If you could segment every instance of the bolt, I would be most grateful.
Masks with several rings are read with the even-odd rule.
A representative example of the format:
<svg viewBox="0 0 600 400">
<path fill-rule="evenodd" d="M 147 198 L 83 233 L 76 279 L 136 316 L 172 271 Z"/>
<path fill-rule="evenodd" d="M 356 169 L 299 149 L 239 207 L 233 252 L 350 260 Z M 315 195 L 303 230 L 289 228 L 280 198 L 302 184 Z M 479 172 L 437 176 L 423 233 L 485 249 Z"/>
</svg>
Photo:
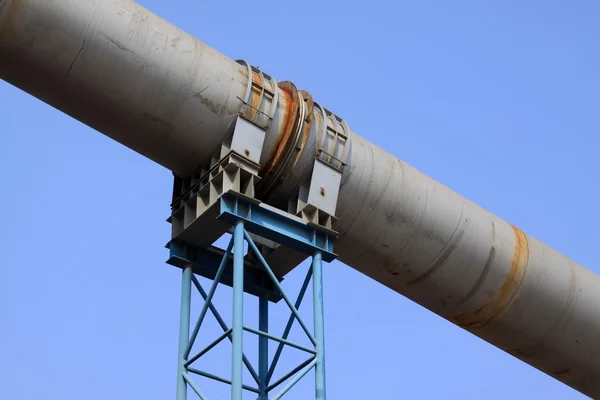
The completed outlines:
<svg viewBox="0 0 600 400">
<path fill-rule="evenodd" d="M 250 155 L 250 151 L 247 149 L 245 149 L 244 152 L 246 156 L 249 156 Z"/>
<path fill-rule="evenodd" d="M 324 188 L 322 187 L 321 186 L 320 191 L 321 196 L 322 196 L 324 197 L 326 193 Z"/>
</svg>

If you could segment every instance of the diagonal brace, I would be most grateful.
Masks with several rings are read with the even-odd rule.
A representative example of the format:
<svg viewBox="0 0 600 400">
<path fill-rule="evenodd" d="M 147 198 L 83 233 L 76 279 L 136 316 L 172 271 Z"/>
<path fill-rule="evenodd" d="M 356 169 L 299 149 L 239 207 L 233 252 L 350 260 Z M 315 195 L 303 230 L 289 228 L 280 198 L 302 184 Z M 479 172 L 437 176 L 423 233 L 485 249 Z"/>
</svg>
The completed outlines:
<svg viewBox="0 0 600 400">
<path fill-rule="evenodd" d="M 266 378 L 267 384 L 269 383 L 275 370 L 284 347 L 284 343 L 280 342 L 275 353 L 273 358 Z M 296 309 L 299 309 L 311 279 L 312 275 L 312 264 L 306 276 L 304 281 L 302 285 L 295 304 Z M 287 340 L 295 319 L 295 315 L 291 313 L 283 333 L 282 339 Z"/>
<path fill-rule="evenodd" d="M 248 332 L 253 333 L 257 335 L 262 336 L 267 338 L 300 350 L 316 355 L 317 351 L 313 349 L 308 348 L 285 339 L 269 334 L 265 332 L 248 327 L 244 326 L 244 330 Z"/>
<path fill-rule="evenodd" d="M 317 342 L 315 338 L 306 325 L 300 315 L 298 311 L 285 292 L 282 287 L 280 283 L 274 274 L 271 269 L 247 231 L 244 231 L 244 235 L 249 246 L 253 251 L 263 266 L 266 272 L 282 295 L 282 296 L 290 309 L 300 324 L 307 336 L 311 340 L 312 344 L 316 346 Z"/>
<path fill-rule="evenodd" d="M 186 368 L 197 360 L 217 345 L 226 337 L 230 335 L 232 333 L 232 329 L 230 329 L 226 331 L 220 336 L 210 344 L 192 358 L 189 360 L 184 364 L 185 368 Z"/>
<path fill-rule="evenodd" d="M 224 321 L 212 303 L 213 302 L 208 302 L 210 310 L 221 327 L 224 332 L 230 330 L 230 329 Z M 258 375 L 253 367 L 250 362 L 244 354 L 243 356 L 243 362 L 246 367 L 253 378 L 258 385 L 260 381 Z M 207 294 L 196 277 L 192 274 L 192 281 L 199 292 L 206 302 Z M 232 341 L 232 335 L 231 333 L 227 336 L 230 341 Z"/>
<path fill-rule="evenodd" d="M 230 385 L 232 384 L 232 381 L 215 375 L 207 372 L 192 368 L 189 368 L 189 372 L 193 373 L 197 375 L 201 376 L 220 382 Z M 241 385 L 244 390 L 250 391 L 255 393 L 259 393 L 259 390 L 255 388 L 245 385 Z"/>
<path fill-rule="evenodd" d="M 232 249 L 233 247 L 233 240 L 230 240 L 229 244 L 218 269 L 214 280 L 212 284 L 204 304 L 202 308 L 198 319 L 191 336 L 189 342 L 186 352 L 184 357 L 187 359 L 195 342 L 201 326 L 205 317 L 207 311 L 215 292 L 218 285 L 220 281 Z"/>
<path fill-rule="evenodd" d="M 315 358 L 305 367 L 275 396 L 274 396 L 272 400 L 278 400 L 284 395 L 301 379 L 315 366 L 317 362 L 316 358 Z"/>
<path fill-rule="evenodd" d="M 299 371 L 301 370 L 309 364 L 316 360 L 316 358 L 315 357 L 311 357 L 300 364 L 295 368 L 291 371 L 279 379 L 274 383 L 268 387 L 267 391 L 271 391 L 272 390 L 288 379 Z"/>
</svg>

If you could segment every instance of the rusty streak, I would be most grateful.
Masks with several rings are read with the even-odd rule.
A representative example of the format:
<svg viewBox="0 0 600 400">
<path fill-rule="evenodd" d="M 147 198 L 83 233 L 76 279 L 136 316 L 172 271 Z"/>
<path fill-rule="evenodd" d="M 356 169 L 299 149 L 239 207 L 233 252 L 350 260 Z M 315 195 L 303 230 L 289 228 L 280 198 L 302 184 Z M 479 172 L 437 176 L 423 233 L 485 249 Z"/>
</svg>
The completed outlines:
<svg viewBox="0 0 600 400">
<path fill-rule="evenodd" d="M 298 94 L 297 90 L 294 84 L 290 82 L 285 81 L 279 83 L 278 86 L 281 91 L 280 95 L 286 99 L 285 104 L 288 106 L 284 109 L 281 109 L 282 116 L 279 117 L 284 121 L 283 130 L 279 136 L 276 144 L 274 154 L 267 163 L 262 175 L 270 173 L 274 169 L 291 145 L 290 137 L 293 133 L 296 120 L 299 113 Z"/>
<path fill-rule="evenodd" d="M 464 328 L 471 330 L 481 328 L 487 325 L 504 310 L 511 302 L 515 296 L 523 280 L 527 267 L 529 259 L 529 249 L 527 237 L 519 228 L 511 225 L 515 238 L 515 246 L 507 277 L 495 295 L 489 303 L 472 313 L 464 313 L 455 317 L 455 323 Z"/>
<path fill-rule="evenodd" d="M 260 76 L 252 71 L 252 69 L 248 72 L 252 74 L 252 80 L 255 85 L 252 85 L 251 95 L 251 99 L 248 100 L 251 106 L 249 113 L 250 119 L 253 120 L 255 119 L 259 109 L 260 109 L 261 104 L 259 104 L 261 91 L 256 85 L 263 85 L 266 83 L 261 81 Z"/>
<path fill-rule="evenodd" d="M 571 374 L 572 370 L 568 368 L 566 368 L 564 369 L 552 372 L 550 372 L 551 375 L 556 376 L 563 376 Z"/>
</svg>

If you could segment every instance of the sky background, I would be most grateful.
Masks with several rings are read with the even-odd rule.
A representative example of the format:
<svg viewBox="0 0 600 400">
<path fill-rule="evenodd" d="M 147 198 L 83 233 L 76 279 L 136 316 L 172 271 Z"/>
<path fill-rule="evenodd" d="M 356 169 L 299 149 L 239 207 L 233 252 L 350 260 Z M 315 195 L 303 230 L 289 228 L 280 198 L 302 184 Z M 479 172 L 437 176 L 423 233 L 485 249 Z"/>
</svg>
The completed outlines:
<svg viewBox="0 0 600 400">
<path fill-rule="evenodd" d="M 144 6 L 232 58 L 243 58 L 280 80 L 290 80 L 347 121 L 352 129 L 386 150 L 598 273 L 597 251 L 600 240 L 597 177 L 600 167 L 599 148 L 600 58 L 598 50 L 600 3 L 593 1 L 411 1 L 260 1 L 140 0 Z M 0 182 L 3 194 L 0 198 L 0 400 L 174 399 L 179 312 L 180 270 L 165 264 L 172 173 L 0 80 Z M 582 395 L 451 324 L 337 261 L 325 267 L 327 386 L 329 399 L 583 399 Z M 227 374 L 230 351 L 226 344 L 215 349 L 203 368 Z M 229 398 L 223 386 L 196 380 L 214 400 Z M 285 398 L 303 400 L 313 395 L 310 378 Z M 280 333 L 285 322 L 284 304 L 273 310 L 271 331 Z M 216 301 L 229 319 L 230 290 L 220 287 Z M 300 267 L 285 281 L 294 293 L 307 266 Z M 220 333 L 211 319 L 200 337 L 206 343 Z M 281 375 L 299 355 L 289 350 L 290 361 L 282 363 Z M 255 359 L 255 344 L 249 337 L 245 344 L 251 358 Z M 249 297 L 246 309 L 250 317 L 256 300 Z"/>
</svg>

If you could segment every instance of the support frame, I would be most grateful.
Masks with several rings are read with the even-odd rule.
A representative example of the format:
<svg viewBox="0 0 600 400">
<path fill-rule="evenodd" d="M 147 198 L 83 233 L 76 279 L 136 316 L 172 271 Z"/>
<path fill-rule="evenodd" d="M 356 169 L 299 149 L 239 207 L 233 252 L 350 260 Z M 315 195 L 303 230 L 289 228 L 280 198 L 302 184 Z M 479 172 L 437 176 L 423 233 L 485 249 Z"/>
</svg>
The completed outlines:
<svg viewBox="0 0 600 400">
<path fill-rule="evenodd" d="M 323 260 L 331 261 L 336 257 L 333 252 L 334 232 L 325 228 L 303 223 L 294 216 L 265 207 L 245 196 L 227 193 L 220 200 L 219 220 L 233 225 L 232 237 L 226 251 L 219 253 L 213 248 L 200 249 L 175 238 L 168 246 L 171 254 L 168 263 L 182 268 L 182 282 L 177 382 L 177 400 L 187 400 L 188 386 L 202 400 L 209 400 L 190 376 L 193 374 L 231 385 L 231 400 L 242 400 L 242 392 L 247 391 L 257 394 L 257 400 L 279 400 L 312 369 L 315 373 L 315 400 L 326 400 L 323 295 Z M 312 260 L 296 301 L 292 301 L 263 255 L 252 234 L 271 240 L 307 254 Z M 227 379 L 196 368 L 192 366 L 226 337 L 233 346 L 231 377 Z M 208 311 L 212 313 L 223 330 L 222 334 L 201 351 L 193 355 L 191 351 Z M 233 287 L 233 315 L 231 328 L 227 325 L 211 301 L 219 282 Z M 306 352 L 310 357 L 277 380 L 272 381 L 284 346 L 290 346 Z M 284 299 L 291 312 L 281 338 L 269 332 L 269 302 L 277 302 Z M 259 301 L 258 330 L 245 326 L 243 319 L 244 295 L 255 295 Z M 314 330 L 310 330 L 298 311 L 312 279 L 313 285 L 313 308 Z M 243 336 L 244 332 L 256 335 L 258 339 L 258 373 L 243 352 Z M 193 284 L 204 300 L 198 319 L 190 333 L 191 290 Z M 298 321 L 311 343 L 311 348 L 287 340 L 294 321 Z M 213 280 L 208 292 L 204 290 L 196 274 Z M 254 380 L 253 385 L 245 385 L 242 380 L 244 365 Z M 269 360 L 268 346 L 270 341 L 278 343 L 273 358 Z M 245 254 L 245 244 L 249 253 Z M 222 258 L 217 263 L 218 255 Z"/>
</svg>

